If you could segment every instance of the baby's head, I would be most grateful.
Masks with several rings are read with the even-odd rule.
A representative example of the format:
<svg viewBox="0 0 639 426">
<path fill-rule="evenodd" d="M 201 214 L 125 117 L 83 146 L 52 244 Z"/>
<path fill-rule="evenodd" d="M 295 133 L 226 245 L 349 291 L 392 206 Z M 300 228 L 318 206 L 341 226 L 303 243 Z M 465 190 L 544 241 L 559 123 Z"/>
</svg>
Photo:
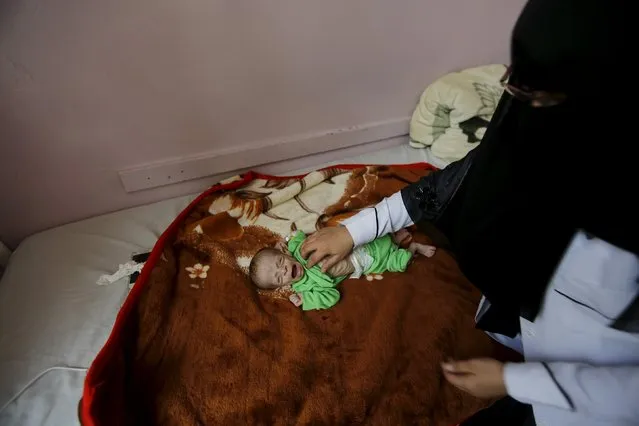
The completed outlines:
<svg viewBox="0 0 639 426">
<path fill-rule="evenodd" d="M 264 248 L 254 255 L 249 268 L 249 275 L 253 283 L 260 289 L 274 289 L 289 286 L 298 281 L 304 276 L 304 269 L 301 264 L 294 259 L 291 255 L 275 248 Z"/>
</svg>

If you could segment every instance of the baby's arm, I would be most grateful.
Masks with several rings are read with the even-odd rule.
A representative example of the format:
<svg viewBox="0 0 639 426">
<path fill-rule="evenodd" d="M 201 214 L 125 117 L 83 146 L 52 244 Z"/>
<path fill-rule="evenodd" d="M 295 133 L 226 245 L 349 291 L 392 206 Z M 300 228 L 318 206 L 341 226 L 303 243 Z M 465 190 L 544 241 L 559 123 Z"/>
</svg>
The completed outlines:
<svg viewBox="0 0 639 426">
<path fill-rule="evenodd" d="M 321 288 L 317 287 L 303 292 L 297 293 L 299 299 L 291 297 L 288 298 L 296 305 L 296 301 L 301 302 L 302 310 L 325 309 L 332 308 L 340 299 L 340 292 L 334 288 Z"/>
</svg>

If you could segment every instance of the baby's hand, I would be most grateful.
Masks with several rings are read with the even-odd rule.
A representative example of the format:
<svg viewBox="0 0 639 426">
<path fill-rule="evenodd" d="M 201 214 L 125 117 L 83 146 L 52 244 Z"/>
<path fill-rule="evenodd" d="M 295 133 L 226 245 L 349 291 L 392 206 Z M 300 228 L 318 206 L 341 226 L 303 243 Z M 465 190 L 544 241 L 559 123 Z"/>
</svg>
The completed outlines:
<svg viewBox="0 0 639 426">
<path fill-rule="evenodd" d="M 275 249 L 284 253 L 288 253 L 288 246 L 286 242 L 284 241 L 278 241 L 275 245 L 274 247 Z"/>
<path fill-rule="evenodd" d="M 289 300 L 297 307 L 301 306 L 303 303 L 303 297 L 301 294 L 297 293 L 296 293 L 289 296 Z"/>
</svg>

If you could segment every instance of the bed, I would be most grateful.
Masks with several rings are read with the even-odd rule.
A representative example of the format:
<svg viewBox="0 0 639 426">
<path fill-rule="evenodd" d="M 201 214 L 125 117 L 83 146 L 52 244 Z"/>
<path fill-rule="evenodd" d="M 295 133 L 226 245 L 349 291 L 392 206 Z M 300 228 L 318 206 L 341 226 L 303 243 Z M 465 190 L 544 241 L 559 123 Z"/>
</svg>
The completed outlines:
<svg viewBox="0 0 639 426">
<path fill-rule="evenodd" d="M 45 231 L 27 238 L 9 258 L 0 281 L 0 425 L 63 425 L 78 424 L 78 402 L 81 397 L 87 369 L 111 332 L 115 318 L 130 291 L 128 278 L 106 285 L 95 284 L 101 275 L 113 273 L 134 254 L 150 251 L 161 234 L 198 194 L 193 194 L 96 217 Z M 292 176 L 336 164 L 403 164 L 425 162 L 441 168 L 477 145 L 481 136 L 474 140 L 467 139 L 461 125 L 478 117 L 489 120 L 500 91 L 497 80 L 504 67 L 493 65 L 444 76 L 426 89 L 413 115 L 410 138 L 402 145 L 286 173 Z M 490 96 L 477 97 L 468 87 L 479 85 L 491 86 Z M 451 115 L 444 125 L 426 113 L 441 110 Z M 456 94 L 466 93 L 471 101 L 461 102 Z"/>
<path fill-rule="evenodd" d="M 318 270 L 304 269 L 304 277 L 290 288 L 260 290 L 249 277 L 255 255 L 265 248 L 285 244 L 301 264 L 300 243 L 308 235 L 327 227 L 337 226 L 362 209 L 371 206 L 436 170 L 428 162 L 399 165 L 336 165 L 295 176 L 275 176 L 252 172 L 229 178 L 199 194 L 161 234 L 115 321 L 112 332 L 87 373 L 80 409 L 81 423 L 86 426 L 135 425 L 267 424 L 278 425 L 309 424 L 414 424 L 453 425 L 491 403 L 450 386 L 439 367 L 446 359 L 494 358 L 507 361 L 503 348 L 475 327 L 474 315 L 481 295 L 461 272 L 453 254 L 443 246 L 431 257 L 393 248 L 389 235 L 364 248 L 374 260 L 371 269 L 338 284 Z M 268 254 L 274 268 L 297 277 L 295 267 L 286 268 L 284 253 Z M 429 244 L 437 235 L 411 227 L 414 241 Z M 290 305 L 303 296 L 303 310 Z"/>
<path fill-rule="evenodd" d="M 103 287 L 95 284 L 100 275 L 112 273 L 133 254 L 150 250 L 159 236 L 179 213 L 195 198 L 193 194 L 97 217 L 52 229 L 28 238 L 13 252 L 0 283 L 0 425 L 79 425 L 77 411 L 87 368 L 105 342 L 111 330 L 116 314 L 130 291 L 127 278 Z M 405 145 L 344 159 L 338 163 L 377 164 L 428 162 L 441 167 L 446 163 L 433 157 L 428 150 L 417 150 Z M 296 175 L 310 170 L 291 171 Z"/>
</svg>

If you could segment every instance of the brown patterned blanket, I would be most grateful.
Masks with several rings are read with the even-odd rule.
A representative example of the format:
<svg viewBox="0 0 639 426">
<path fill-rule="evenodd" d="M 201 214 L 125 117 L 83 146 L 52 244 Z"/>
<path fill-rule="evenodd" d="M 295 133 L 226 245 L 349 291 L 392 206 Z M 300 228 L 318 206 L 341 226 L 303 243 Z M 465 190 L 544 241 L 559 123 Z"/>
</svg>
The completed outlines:
<svg viewBox="0 0 639 426">
<path fill-rule="evenodd" d="M 426 164 L 404 166 L 335 167 L 293 178 L 267 177 L 249 173 L 209 189 L 181 214 L 159 240 L 120 313 L 111 336 L 88 372 L 80 413 L 83 425 L 263 425 L 412 424 L 451 425 L 487 404 L 452 388 L 442 377 L 439 364 L 447 357 L 495 356 L 498 350 L 483 333 L 475 329 L 473 319 L 479 295 L 462 275 L 450 254 L 440 249 L 433 258 L 418 257 L 403 274 L 385 273 L 382 281 L 348 280 L 341 285 L 342 300 L 331 310 L 304 312 L 290 304 L 283 294 L 257 293 L 246 276 L 250 259 L 259 249 L 275 243 L 297 228 L 309 233 L 324 226 L 334 226 L 346 217 L 413 182 L 433 169 Z"/>
</svg>

